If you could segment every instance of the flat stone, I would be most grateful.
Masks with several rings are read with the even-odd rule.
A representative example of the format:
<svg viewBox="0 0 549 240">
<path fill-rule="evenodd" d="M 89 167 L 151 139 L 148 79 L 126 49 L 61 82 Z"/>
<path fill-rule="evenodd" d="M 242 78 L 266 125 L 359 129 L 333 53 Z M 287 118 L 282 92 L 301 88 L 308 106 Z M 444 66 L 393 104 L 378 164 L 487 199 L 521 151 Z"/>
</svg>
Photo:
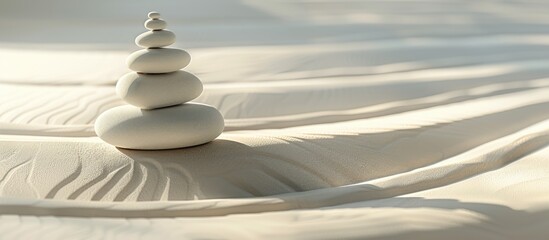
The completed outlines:
<svg viewBox="0 0 549 240">
<path fill-rule="evenodd" d="M 135 42 L 138 46 L 146 48 L 156 48 L 168 46 L 172 44 L 176 41 L 176 37 L 174 33 L 168 30 L 162 30 L 158 31 L 148 31 L 143 33 L 136 37 Z"/>
<path fill-rule="evenodd" d="M 192 74 L 184 71 L 175 71 L 177 72 L 162 74 L 142 74 L 134 72 L 127 73 L 118 80 L 116 87 L 116 92 L 124 101 L 132 105 L 145 109 L 151 109 L 176 105 L 190 101 L 198 97 L 203 92 L 203 86 L 200 80 Z"/>
<path fill-rule="evenodd" d="M 142 73 L 162 73 L 173 72 L 183 68 L 189 64 L 191 59 L 190 55 L 185 51 L 180 49 L 168 48 L 159 48 L 157 49 L 145 49 L 134 52 L 128 56 L 126 62 L 129 68 L 134 71 Z"/>
<path fill-rule="evenodd" d="M 131 149 L 152 150 L 169 149 L 187 147 L 203 144 L 211 141 L 222 133 L 224 126 L 224 121 L 222 116 L 216 108 L 208 105 L 193 103 L 187 103 L 165 108 L 149 110 L 144 110 L 134 106 L 126 105 L 113 108 L 106 111 L 97 118 L 95 124 L 95 130 L 97 134 L 101 139 L 110 144 L 118 147 Z"/>
<path fill-rule="evenodd" d="M 160 19 L 148 19 L 144 24 L 145 28 L 149 29 L 150 30 L 161 30 L 166 28 L 167 27 L 167 23 L 164 20 Z"/>
<path fill-rule="evenodd" d="M 153 11 L 154 12 L 149 12 L 148 15 L 149 18 L 152 19 L 156 19 L 160 18 L 160 13 Z"/>
</svg>

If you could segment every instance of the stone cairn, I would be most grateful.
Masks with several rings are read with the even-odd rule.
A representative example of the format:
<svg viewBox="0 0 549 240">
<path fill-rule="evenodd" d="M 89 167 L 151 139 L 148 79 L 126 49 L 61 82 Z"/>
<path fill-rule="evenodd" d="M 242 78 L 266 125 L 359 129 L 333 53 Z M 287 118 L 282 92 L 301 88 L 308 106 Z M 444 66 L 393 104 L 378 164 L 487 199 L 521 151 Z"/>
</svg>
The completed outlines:
<svg viewBox="0 0 549 240">
<path fill-rule="evenodd" d="M 126 62 L 129 68 L 134 71 L 124 75 L 117 81 L 116 92 L 123 100 L 132 105 L 124 105 L 107 110 L 96 119 L 95 130 L 98 136 L 107 143 L 123 148 L 148 150 L 182 148 L 210 142 L 222 133 L 224 126 L 224 119 L 218 110 L 212 106 L 189 102 L 199 96 L 203 90 L 203 86 L 200 80 L 192 74 L 181 70 L 190 63 L 191 57 L 186 51 L 179 49 L 166 47 L 174 43 L 176 39 L 174 33 L 166 29 L 167 23 L 160 18 L 160 14 L 156 12 L 150 12 L 144 25 L 149 31 L 143 33 L 135 39 L 135 43 L 144 49 L 134 52 L 128 57 Z"/>
</svg>

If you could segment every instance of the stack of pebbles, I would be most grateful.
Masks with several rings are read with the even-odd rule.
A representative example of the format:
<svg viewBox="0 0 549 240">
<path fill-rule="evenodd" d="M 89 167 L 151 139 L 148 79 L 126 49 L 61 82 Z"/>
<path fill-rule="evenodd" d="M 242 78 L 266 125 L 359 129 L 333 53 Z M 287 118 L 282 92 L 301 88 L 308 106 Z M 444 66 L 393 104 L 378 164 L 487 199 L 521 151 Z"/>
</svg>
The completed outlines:
<svg viewBox="0 0 549 240">
<path fill-rule="evenodd" d="M 107 143 L 123 148 L 149 150 L 188 147 L 210 142 L 222 133 L 224 126 L 224 119 L 217 109 L 208 105 L 188 102 L 199 96 L 203 90 L 203 86 L 200 80 L 192 74 L 181 70 L 190 63 L 191 56 L 184 50 L 172 48 L 163 48 L 175 43 L 175 33 L 165 29 L 168 24 L 160 18 L 160 14 L 156 12 L 151 12 L 148 19 L 145 23 L 145 27 L 150 30 L 138 36 L 135 41 L 138 46 L 146 48 L 132 53 L 127 59 L 127 65 L 133 71 L 121 77 L 118 81 L 116 87 L 117 94 L 126 102 L 130 104 L 113 108 L 106 111 L 97 118 L 95 124 L 95 130 L 98 136 Z"/>
</svg>

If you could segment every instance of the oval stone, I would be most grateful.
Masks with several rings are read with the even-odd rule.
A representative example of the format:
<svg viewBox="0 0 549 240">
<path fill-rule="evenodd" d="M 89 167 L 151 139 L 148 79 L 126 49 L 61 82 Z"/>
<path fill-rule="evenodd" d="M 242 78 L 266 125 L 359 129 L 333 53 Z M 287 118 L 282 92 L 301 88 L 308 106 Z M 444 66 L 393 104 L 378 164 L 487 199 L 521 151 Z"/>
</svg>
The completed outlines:
<svg viewBox="0 0 549 240">
<path fill-rule="evenodd" d="M 145 28 L 149 29 L 150 30 L 161 30 L 166 28 L 167 27 L 167 23 L 164 20 L 160 19 L 148 19 L 144 24 Z"/>
<path fill-rule="evenodd" d="M 162 73 L 173 72 L 183 68 L 189 64 L 191 59 L 190 55 L 185 51 L 180 49 L 168 48 L 159 48 L 157 49 L 145 49 L 134 52 L 128 56 L 126 62 L 129 68 L 134 71 L 144 73 Z"/>
<path fill-rule="evenodd" d="M 153 11 L 154 12 L 149 12 L 148 15 L 148 17 L 152 19 L 156 19 L 160 18 L 160 13 Z"/>
<path fill-rule="evenodd" d="M 127 73 L 118 80 L 116 87 L 116 92 L 124 101 L 132 105 L 145 109 L 150 109 L 176 105 L 190 101 L 198 97 L 203 92 L 203 86 L 200 80 L 192 74 L 184 71 L 175 71 L 177 72 L 162 74 L 142 74 L 134 72 Z"/>
<path fill-rule="evenodd" d="M 176 37 L 174 33 L 170 31 L 166 30 L 162 30 L 160 31 L 148 31 L 143 33 L 136 37 L 135 42 L 138 46 L 146 48 L 155 48 L 168 46 L 172 44 L 176 41 Z"/>
<path fill-rule="evenodd" d="M 208 105 L 193 103 L 188 103 L 171 107 L 149 110 L 145 110 L 129 105 L 120 106 L 108 110 L 103 113 L 96 119 L 95 126 L 95 130 L 97 134 L 101 139 L 110 144 L 118 147 L 131 149 L 152 150 L 169 149 L 187 147 L 203 144 L 211 141 L 222 133 L 224 126 L 224 121 L 222 116 L 216 108 Z"/>
</svg>

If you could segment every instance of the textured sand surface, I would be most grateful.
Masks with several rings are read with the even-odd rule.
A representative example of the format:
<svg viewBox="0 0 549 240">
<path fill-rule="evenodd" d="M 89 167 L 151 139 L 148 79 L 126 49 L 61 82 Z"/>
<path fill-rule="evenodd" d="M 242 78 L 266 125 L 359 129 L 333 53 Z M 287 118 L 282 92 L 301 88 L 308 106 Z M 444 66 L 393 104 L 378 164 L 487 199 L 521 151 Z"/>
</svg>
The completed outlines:
<svg viewBox="0 0 549 240">
<path fill-rule="evenodd" d="M 304 1 L 194 1 L 187 3 L 156 3 L 140 1 L 74 3 L 64 0 L 51 0 L 27 9 L 26 2 L 0 3 L 0 74 L 0 234 L 5 239 L 196 239 L 226 238 L 241 239 L 274 238 L 318 239 L 545 239 L 549 232 L 549 12 L 549 3 L 532 1 Z M 149 10 L 161 11 L 178 37 L 176 46 L 188 50 L 193 58 L 188 68 L 204 82 L 204 92 L 196 101 L 216 106 L 226 118 L 226 131 L 214 142 L 193 148 L 162 151 L 138 151 L 118 149 L 98 140 L 92 126 L 99 113 L 124 103 L 116 96 L 114 85 L 118 78 L 128 71 L 123 61 L 133 49 L 133 38 L 142 31 L 141 21 Z"/>
</svg>

